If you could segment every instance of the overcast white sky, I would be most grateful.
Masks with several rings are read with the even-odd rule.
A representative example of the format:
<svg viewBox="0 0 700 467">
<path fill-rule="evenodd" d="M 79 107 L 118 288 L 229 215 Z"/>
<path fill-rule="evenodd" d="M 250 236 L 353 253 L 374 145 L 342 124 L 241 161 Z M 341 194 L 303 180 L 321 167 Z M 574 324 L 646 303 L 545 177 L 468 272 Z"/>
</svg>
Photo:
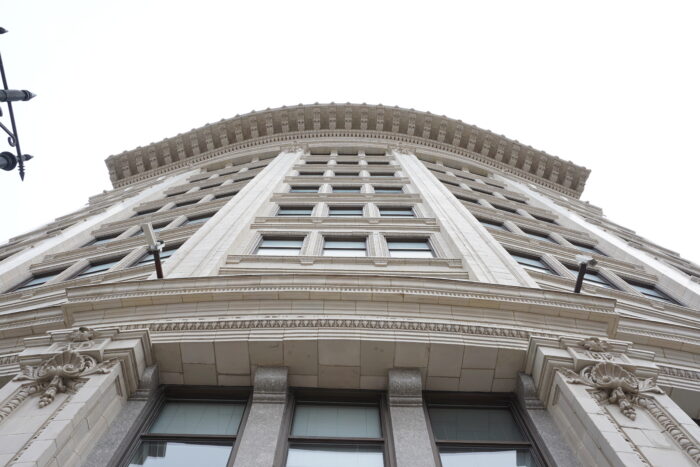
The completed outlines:
<svg viewBox="0 0 700 467">
<path fill-rule="evenodd" d="M 89 196 L 110 188 L 105 157 L 234 115 L 284 105 L 331 101 L 395 105 L 447 115 L 495 132 L 593 169 L 582 198 L 602 207 L 609 218 L 695 262 L 700 262 L 699 178 L 700 78 L 700 3 L 695 1 L 483 2 L 330 2 L 227 2 L 18 0 L 3 3 L 0 24 L 11 32 L 0 37 L 0 47 L 11 87 L 33 90 L 39 97 L 15 106 L 23 151 L 37 156 L 29 163 L 26 181 L 20 184 L 17 173 L 0 172 L 0 242 L 81 207 Z"/>
</svg>

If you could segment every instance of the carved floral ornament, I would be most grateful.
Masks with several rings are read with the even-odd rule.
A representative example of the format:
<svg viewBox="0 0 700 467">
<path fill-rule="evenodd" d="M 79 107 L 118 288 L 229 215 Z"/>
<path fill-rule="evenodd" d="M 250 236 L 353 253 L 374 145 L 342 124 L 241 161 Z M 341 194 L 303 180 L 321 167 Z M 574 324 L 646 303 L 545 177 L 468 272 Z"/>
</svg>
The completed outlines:
<svg viewBox="0 0 700 467">
<path fill-rule="evenodd" d="M 593 388 L 592 394 L 597 400 L 618 405 L 624 415 L 633 420 L 636 418 L 635 406 L 648 407 L 648 401 L 646 393 L 664 394 L 663 390 L 656 385 L 656 378 L 640 379 L 620 366 L 610 362 L 603 362 L 584 367 L 578 374 L 571 370 L 560 368 L 569 383 L 583 384 Z"/>
<path fill-rule="evenodd" d="M 109 360 L 99 363 L 92 356 L 82 355 L 73 350 L 65 350 L 44 361 L 36 367 L 26 366 L 22 368 L 22 373 L 15 377 L 14 381 L 31 381 L 23 386 L 19 393 L 25 393 L 24 397 L 41 392 L 39 400 L 39 407 L 44 407 L 53 401 L 57 393 L 74 392 L 85 383 L 84 377 L 94 374 L 103 374 L 108 373 L 110 368 L 115 364 L 117 360 Z"/>
</svg>

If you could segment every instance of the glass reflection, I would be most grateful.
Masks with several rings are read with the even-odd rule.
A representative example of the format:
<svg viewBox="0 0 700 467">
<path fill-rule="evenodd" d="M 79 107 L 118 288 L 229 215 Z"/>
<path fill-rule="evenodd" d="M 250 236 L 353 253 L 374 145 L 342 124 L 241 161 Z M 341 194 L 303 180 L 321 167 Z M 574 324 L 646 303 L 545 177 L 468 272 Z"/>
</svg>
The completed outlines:
<svg viewBox="0 0 700 467">
<path fill-rule="evenodd" d="M 286 467 L 384 467 L 382 450 L 380 446 L 346 445 L 299 445 L 290 447 L 287 460 Z"/>
<path fill-rule="evenodd" d="M 133 456 L 128 466 L 133 467 L 139 466 L 152 467 L 162 467 L 220 466 L 226 466 L 232 447 L 225 445 L 211 445 L 164 441 L 143 441 Z"/>
<path fill-rule="evenodd" d="M 465 448 L 448 448 L 440 447 L 440 457 L 443 467 L 462 467 L 466 466 L 473 467 L 536 467 L 534 460 L 528 451 L 516 450 L 489 451 Z"/>
</svg>

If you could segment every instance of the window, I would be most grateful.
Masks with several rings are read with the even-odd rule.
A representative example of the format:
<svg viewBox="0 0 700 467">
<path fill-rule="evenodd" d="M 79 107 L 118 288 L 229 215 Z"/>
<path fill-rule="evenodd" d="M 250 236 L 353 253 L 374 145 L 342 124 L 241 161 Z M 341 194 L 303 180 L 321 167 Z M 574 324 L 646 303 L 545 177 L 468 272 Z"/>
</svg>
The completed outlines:
<svg viewBox="0 0 700 467">
<path fill-rule="evenodd" d="M 455 193 L 455 197 L 460 200 L 463 201 L 475 204 L 479 204 L 478 201 L 478 200 L 466 197 L 461 195 L 456 195 Z"/>
<path fill-rule="evenodd" d="M 190 205 L 195 204 L 199 201 L 199 199 L 196 199 L 192 200 L 188 200 L 180 202 L 175 204 L 175 207 L 182 207 Z"/>
<path fill-rule="evenodd" d="M 159 210 L 161 208 L 160 206 L 158 207 L 152 208 L 137 212 L 136 216 L 140 216 L 148 214 L 153 213 Z"/>
<path fill-rule="evenodd" d="M 12 290 L 19 290 L 31 288 L 43 285 L 47 282 L 56 277 L 64 270 L 57 270 L 59 271 L 48 272 L 33 276 Z"/>
<path fill-rule="evenodd" d="M 169 225 L 171 221 L 165 221 L 167 222 L 160 223 L 153 225 L 152 226 L 154 232 L 158 232 L 162 230 Z M 141 229 L 131 236 L 133 237 L 143 235 L 143 230 Z"/>
<path fill-rule="evenodd" d="M 358 217 L 363 216 L 363 206 L 330 206 L 329 209 L 329 216 L 333 217 L 340 216 L 349 216 Z"/>
<path fill-rule="evenodd" d="M 186 191 L 181 191 L 179 192 L 171 193 L 166 196 L 167 197 L 173 197 L 181 195 L 186 193 Z"/>
<path fill-rule="evenodd" d="M 374 186 L 374 192 L 377 193 L 398 194 L 404 193 L 403 192 L 403 187 L 390 187 Z"/>
<path fill-rule="evenodd" d="M 360 193 L 361 191 L 361 187 L 359 186 L 333 186 L 332 189 L 334 193 Z"/>
<path fill-rule="evenodd" d="M 587 270 L 584 276 L 583 282 L 590 284 L 607 288 L 612 289 L 618 289 L 616 287 L 601 275 L 598 272 L 587 269 Z M 568 265 L 567 268 L 572 271 L 575 276 L 578 276 L 579 269 L 576 267 Z"/>
<path fill-rule="evenodd" d="M 370 165 L 389 165 L 389 162 L 387 161 L 367 161 L 367 164 Z"/>
<path fill-rule="evenodd" d="M 528 236 L 535 239 L 540 240 L 547 241 L 552 243 L 556 243 L 553 239 L 549 237 L 549 235 L 539 232 L 526 229 L 522 229 L 523 233 Z"/>
<path fill-rule="evenodd" d="M 522 204 L 527 204 L 526 201 L 517 198 L 506 196 L 505 195 L 506 199 L 507 199 L 514 202 Z"/>
<path fill-rule="evenodd" d="M 208 400 L 166 399 L 157 417 L 140 437 L 138 445 L 130 457 L 129 466 L 192 465 L 200 465 L 225 467 L 229 460 L 236 437 L 239 431 L 246 404 L 244 400 L 237 401 L 217 399 Z"/>
<path fill-rule="evenodd" d="M 83 277 L 92 275 L 101 274 L 106 272 L 119 262 L 123 258 L 118 258 L 91 263 L 74 277 Z"/>
<path fill-rule="evenodd" d="M 387 177 L 394 176 L 394 173 L 392 172 L 370 172 L 369 175 L 371 177 Z"/>
<path fill-rule="evenodd" d="M 280 207 L 276 214 L 278 216 L 310 216 L 312 212 L 313 208 L 312 206 L 280 206 Z"/>
<path fill-rule="evenodd" d="M 335 174 L 335 176 L 342 177 L 350 177 L 357 176 L 360 174 L 357 172 L 343 172 L 345 171 L 340 172 L 336 171 Z"/>
<path fill-rule="evenodd" d="M 456 187 L 460 187 L 459 183 L 451 182 L 443 180 L 440 181 L 444 184 Z"/>
<path fill-rule="evenodd" d="M 213 217 L 214 213 L 208 213 L 210 214 L 206 214 L 194 217 L 188 218 L 184 224 L 185 225 L 190 225 L 201 224 L 206 222 Z"/>
<path fill-rule="evenodd" d="M 237 191 L 231 191 L 233 192 L 228 192 L 215 195 L 214 198 L 215 199 L 219 199 L 228 198 L 234 196 L 239 192 Z"/>
<path fill-rule="evenodd" d="M 340 403 L 306 402 L 296 402 L 290 433 L 286 463 L 286 467 L 308 467 L 347 466 L 380 467 L 384 466 L 383 438 L 382 422 L 379 403 Z"/>
<path fill-rule="evenodd" d="M 486 190 L 478 188 L 471 187 L 472 190 L 477 192 L 493 196 L 493 192 Z"/>
<path fill-rule="evenodd" d="M 115 233 L 100 237 L 96 237 L 93 241 L 84 246 L 93 245 L 99 245 L 110 242 L 120 235 L 121 235 L 122 232 L 117 232 L 119 233 Z"/>
<path fill-rule="evenodd" d="M 356 150 L 339 149 L 337 153 L 340 156 L 356 156 L 358 155 L 358 151 Z"/>
<path fill-rule="evenodd" d="M 580 250 L 585 252 L 592 253 L 605 256 L 602 252 L 595 247 L 591 245 L 581 243 L 569 240 L 570 243 L 575 247 Z"/>
<path fill-rule="evenodd" d="M 300 171 L 299 174 L 301 176 L 323 176 L 324 172 L 320 171 Z"/>
<path fill-rule="evenodd" d="M 293 186 L 290 188 L 290 192 L 295 193 L 316 193 L 318 192 L 320 187 L 318 186 Z"/>
<path fill-rule="evenodd" d="M 656 299 L 666 301 L 671 303 L 678 304 L 678 302 L 655 287 L 655 285 L 636 282 L 635 281 L 625 280 L 628 284 L 646 296 Z"/>
<path fill-rule="evenodd" d="M 517 423 L 509 407 L 496 407 L 492 408 L 428 404 L 428 413 L 430 422 L 443 467 L 453 467 L 470 465 L 481 466 L 516 467 L 535 467 L 537 463 L 530 443 Z"/>
<path fill-rule="evenodd" d="M 179 247 L 179 245 L 175 246 L 165 247 L 160 253 L 161 262 L 163 262 L 175 253 Z M 149 264 L 155 262 L 155 258 L 153 254 L 149 252 L 144 255 L 139 260 L 134 266 L 139 266 L 145 264 Z"/>
<path fill-rule="evenodd" d="M 495 187 L 500 188 L 505 188 L 502 185 L 487 181 L 484 181 L 485 184 Z"/>
<path fill-rule="evenodd" d="M 323 255 L 326 256 L 362 257 L 367 256 L 366 245 L 366 239 L 362 238 L 344 238 L 330 237 L 324 239 Z"/>
<path fill-rule="evenodd" d="M 257 249 L 256 255 L 275 256 L 296 256 L 300 254 L 304 238 L 302 237 L 263 237 L 263 238 Z"/>
<path fill-rule="evenodd" d="M 551 274 L 555 274 L 553 270 L 540 258 L 535 257 L 518 253 L 509 252 L 510 255 L 522 266 L 526 269 L 529 270 Z"/>
<path fill-rule="evenodd" d="M 492 228 L 504 231 L 508 231 L 508 230 L 503 223 L 478 218 L 477 220 L 483 225 L 489 228 Z"/>
<path fill-rule="evenodd" d="M 499 205 L 497 205 L 493 204 L 493 207 L 497 209 L 502 211 L 507 212 L 514 214 L 518 214 L 516 210 L 514 209 Z"/>
<path fill-rule="evenodd" d="M 304 163 L 307 165 L 326 165 L 328 161 L 310 161 L 308 160 Z"/>
<path fill-rule="evenodd" d="M 385 217 L 415 217 L 415 213 L 411 207 L 379 207 L 380 216 Z"/>
<path fill-rule="evenodd" d="M 428 239 L 387 239 L 387 244 L 389 249 L 390 257 L 403 258 L 433 258 L 434 254 L 429 244 Z"/>
<path fill-rule="evenodd" d="M 545 222 L 553 224 L 556 224 L 556 222 L 552 219 L 537 215 L 531 214 L 535 219 Z"/>
</svg>

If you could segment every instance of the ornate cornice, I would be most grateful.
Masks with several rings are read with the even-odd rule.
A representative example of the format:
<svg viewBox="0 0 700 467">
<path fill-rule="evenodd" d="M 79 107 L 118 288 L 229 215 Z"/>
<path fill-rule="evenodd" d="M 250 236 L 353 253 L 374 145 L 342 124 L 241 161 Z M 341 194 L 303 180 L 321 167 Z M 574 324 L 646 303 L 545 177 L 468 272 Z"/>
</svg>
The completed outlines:
<svg viewBox="0 0 700 467">
<path fill-rule="evenodd" d="M 371 138 L 405 146 L 409 145 L 446 151 L 517 176 L 554 190 L 576 197 L 580 196 L 590 171 L 569 161 L 565 161 L 512 140 L 447 117 L 408 109 L 378 105 L 330 103 L 326 104 L 302 105 L 255 112 L 214 123 L 162 141 L 109 157 L 106 162 L 114 188 L 134 183 L 217 157 L 226 152 L 277 143 L 282 144 L 316 138 Z"/>
</svg>

